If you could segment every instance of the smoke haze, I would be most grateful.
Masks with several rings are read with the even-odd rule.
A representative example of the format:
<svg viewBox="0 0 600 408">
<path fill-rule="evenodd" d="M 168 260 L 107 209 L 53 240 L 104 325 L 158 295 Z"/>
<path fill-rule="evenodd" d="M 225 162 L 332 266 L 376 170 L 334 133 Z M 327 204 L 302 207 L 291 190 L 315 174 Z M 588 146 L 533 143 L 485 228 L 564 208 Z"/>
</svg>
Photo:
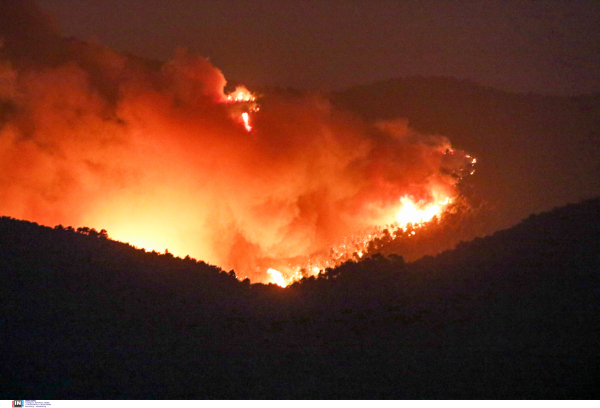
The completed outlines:
<svg viewBox="0 0 600 408">
<path fill-rule="evenodd" d="M 148 249 L 167 250 L 179 256 L 190 255 L 259 281 L 267 281 L 268 262 L 308 255 L 340 242 L 346 236 L 393 221 L 401 196 L 429 202 L 439 197 L 456 197 L 458 174 L 469 161 L 462 152 L 454 151 L 446 137 L 419 135 L 402 120 L 371 123 L 333 107 L 322 95 L 270 95 L 253 102 L 230 103 L 224 91 L 226 79 L 207 59 L 177 49 L 170 61 L 160 65 L 115 52 L 99 44 L 62 39 L 49 21 L 33 8 L 17 2 L 0 6 L 0 173 L 0 214 L 51 225 L 62 224 L 107 229 L 111 237 Z M 253 131 L 247 132 L 240 113 L 249 111 Z"/>
</svg>

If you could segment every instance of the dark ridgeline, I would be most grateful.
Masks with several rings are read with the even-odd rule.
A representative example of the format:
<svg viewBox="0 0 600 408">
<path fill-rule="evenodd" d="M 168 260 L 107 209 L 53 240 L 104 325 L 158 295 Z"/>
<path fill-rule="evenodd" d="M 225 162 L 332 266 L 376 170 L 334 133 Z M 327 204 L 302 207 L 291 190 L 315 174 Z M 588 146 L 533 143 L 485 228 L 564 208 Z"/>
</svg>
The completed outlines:
<svg viewBox="0 0 600 408">
<path fill-rule="evenodd" d="M 0 271 L 2 279 L 2 398 L 74 399 L 157 398 L 179 399 L 226 398 L 586 398 L 599 399 L 600 350 L 600 198 L 530 217 L 513 228 L 460 245 L 454 250 L 406 264 L 400 256 L 375 256 L 357 263 L 350 262 L 284 289 L 272 285 L 250 284 L 203 262 L 144 251 L 107 239 L 104 232 L 45 227 L 4 217 L 0 219 Z"/>
</svg>

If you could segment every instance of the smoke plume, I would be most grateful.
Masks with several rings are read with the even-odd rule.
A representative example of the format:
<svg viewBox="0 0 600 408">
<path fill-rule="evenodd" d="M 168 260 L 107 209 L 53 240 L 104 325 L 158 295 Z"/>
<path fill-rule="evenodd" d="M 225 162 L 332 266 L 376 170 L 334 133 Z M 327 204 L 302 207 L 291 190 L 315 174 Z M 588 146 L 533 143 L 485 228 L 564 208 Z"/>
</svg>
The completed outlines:
<svg viewBox="0 0 600 408">
<path fill-rule="evenodd" d="M 110 237 L 142 247 L 201 259 L 259 281 L 269 281 L 268 268 L 324 250 L 368 228 L 393 222 L 401 197 L 411 197 L 414 201 L 431 202 L 444 197 L 456 197 L 458 174 L 468 161 L 464 153 L 454 151 L 446 137 L 418 135 L 402 120 L 373 124 L 335 108 L 320 94 L 289 95 L 276 93 L 253 100 L 230 101 L 225 93 L 226 78 L 206 59 L 178 49 L 171 60 L 161 65 L 118 53 L 99 44 L 62 39 L 34 8 L 3 5 L 1 22 L 0 79 L 0 214 L 51 225 L 62 224 L 107 229 Z M 240 114 L 248 113 L 252 129 L 248 131 Z"/>
</svg>

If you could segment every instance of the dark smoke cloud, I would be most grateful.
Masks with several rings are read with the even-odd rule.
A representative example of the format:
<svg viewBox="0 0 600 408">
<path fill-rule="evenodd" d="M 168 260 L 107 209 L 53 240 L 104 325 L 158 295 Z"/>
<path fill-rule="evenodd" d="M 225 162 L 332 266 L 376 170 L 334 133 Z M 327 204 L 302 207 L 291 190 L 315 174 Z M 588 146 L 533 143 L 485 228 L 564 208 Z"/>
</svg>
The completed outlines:
<svg viewBox="0 0 600 408">
<path fill-rule="evenodd" d="M 0 1 L 0 38 L 2 39 L 3 53 L 6 57 L 10 58 L 13 63 L 19 66 L 31 66 L 54 65 L 61 63 L 68 59 L 68 51 L 64 40 L 60 37 L 52 20 L 41 12 L 34 2 L 23 0 Z"/>
<path fill-rule="evenodd" d="M 83 225 L 108 230 L 110 236 L 150 249 L 168 249 L 178 255 L 191 255 L 258 280 L 266 279 L 267 260 L 282 260 L 307 255 L 340 242 L 344 237 L 392 220 L 401 196 L 409 195 L 416 200 L 433 200 L 436 195 L 456 196 L 457 174 L 466 162 L 463 153 L 450 154 L 451 144 L 444 137 L 418 135 L 401 120 L 372 124 L 335 108 L 321 95 L 272 95 L 259 100 L 260 110 L 251 114 L 253 131 L 247 132 L 240 118 L 241 111 L 250 108 L 250 103 L 229 104 L 224 93 L 225 77 L 206 59 L 178 49 L 171 60 L 161 66 L 118 53 L 100 45 L 59 38 L 46 18 L 24 2 L 1 6 L 0 14 L 11 23 L 2 26 L 3 47 L 0 52 L 0 210 L 2 214 L 48 224 Z"/>
</svg>

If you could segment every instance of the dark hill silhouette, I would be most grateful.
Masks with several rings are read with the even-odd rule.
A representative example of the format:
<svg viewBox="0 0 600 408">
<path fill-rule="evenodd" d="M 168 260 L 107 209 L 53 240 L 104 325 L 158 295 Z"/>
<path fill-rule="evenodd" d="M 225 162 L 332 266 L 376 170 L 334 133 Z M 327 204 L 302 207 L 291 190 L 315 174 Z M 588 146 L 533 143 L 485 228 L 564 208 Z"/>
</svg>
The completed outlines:
<svg viewBox="0 0 600 408">
<path fill-rule="evenodd" d="M 230 273 L 191 259 L 178 259 L 169 254 L 146 253 L 82 227 L 79 232 L 49 228 L 7 218 L 0 218 L 0 271 L 2 278 L 2 398 L 68 399 L 73 398 L 388 398 L 599 398 L 597 379 L 600 374 L 600 198 L 532 216 L 511 229 L 461 244 L 454 250 L 406 264 L 400 256 L 377 256 L 358 262 L 350 262 L 285 288 L 237 281 Z"/>
<path fill-rule="evenodd" d="M 514 225 L 529 214 L 548 210 L 555 207 L 597 196 L 600 190 L 600 94 L 594 94 L 569 97 L 504 92 L 467 81 L 444 77 L 406 77 L 359 86 L 331 95 L 335 104 L 371 120 L 387 120 L 397 118 L 408 118 L 410 126 L 423 133 L 446 135 L 454 145 L 474 155 L 479 160 L 474 177 L 468 179 L 464 190 L 469 195 L 485 202 L 488 216 L 485 222 L 485 234 Z M 475 230 L 473 236 L 481 232 Z"/>
</svg>

